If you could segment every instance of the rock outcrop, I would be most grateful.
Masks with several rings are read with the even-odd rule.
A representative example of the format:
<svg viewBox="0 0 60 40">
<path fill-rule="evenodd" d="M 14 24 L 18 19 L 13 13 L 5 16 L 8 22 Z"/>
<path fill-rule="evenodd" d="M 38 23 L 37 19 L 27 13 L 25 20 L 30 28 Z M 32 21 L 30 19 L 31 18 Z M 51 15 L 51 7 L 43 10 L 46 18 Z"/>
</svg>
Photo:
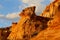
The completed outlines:
<svg viewBox="0 0 60 40">
<path fill-rule="evenodd" d="M 47 28 L 48 27 L 47 22 L 51 19 L 47 17 L 37 16 L 35 13 L 35 9 L 36 7 L 34 5 L 33 7 L 29 7 L 24 9 L 19 15 L 21 16 L 21 18 L 15 26 L 12 26 L 12 29 L 10 34 L 8 38 L 8 39 L 13 40 L 29 40 L 33 37 L 34 37 L 41 31 Z"/>
<path fill-rule="evenodd" d="M 0 28 L 0 40 L 7 40 L 7 36 L 8 37 L 10 33 L 10 28 L 12 27 L 7 27 L 5 28 Z"/>
<path fill-rule="evenodd" d="M 55 0 L 54 2 L 47 6 L 45 10 L 44 11 L 40 16 L 52 18 L 52 20 L 48 21 L 48 25 L 47 23 L 48 27 L 48 28 L 41 32 L 35 37 L 30 40 L 60 40 L 60 0 Z"/>
<path fill-rule="evenodd" d="M 46 8 L 42 14 L 40 16 L 52 18 L 53 19 L 48 22 L 49 26 L 56 24 L 54 23 L 59 23 L 60 21 L 59 22 L 60 18 L 60 0 L 57 0 L 55 1 L 48 6 Z"/>
<path fill-rule="evenodd" d="M 13 22 L 11 28 L 7 28 L 5 29 L 4 27 L 4 31 L 2 28 L 0 31 L 0 39 L 3 40 L 60 40 L 60 0 L 55 0 L 54 2 L 50 3 L 51 4 L 47 6 L 45 10 L 44 10 L 42 14 L 39 15 L 41 16 L 37 16 L 35 13 L 35 9 L 36 7 L 35 6 L 26 8 L 22 10 L 22 12 L 18 15 L 22 18 L 17 22 Z"/>
</svg>

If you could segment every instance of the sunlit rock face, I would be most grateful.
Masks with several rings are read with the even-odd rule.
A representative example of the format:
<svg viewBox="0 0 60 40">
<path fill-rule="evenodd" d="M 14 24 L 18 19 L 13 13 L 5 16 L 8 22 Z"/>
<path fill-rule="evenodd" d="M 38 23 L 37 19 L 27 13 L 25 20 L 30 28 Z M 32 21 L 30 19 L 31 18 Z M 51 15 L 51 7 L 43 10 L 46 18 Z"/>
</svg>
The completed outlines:
<svg viewBox="0 0 60 40">
<path fill-rule="evenodd" d="M 45 10 L 44 10 L 42 14 L 39 15 L 41 16 L 37 16 L 35 13 L 36 6 L 35 8 L 35 6 L 29 7 L 26 8 L 22 10 L 22 12 L 18 15 L 22 18 L 17 22 L 13 22 L 11 27 L 5 28 L 1 28 L 0 31 L 0 40 L 60 40 L 60 0 L 55 0 L 54 2 L 50 3 L 51 4 L 47 6 Z"/>
<path fill-rule="evenodd" d="M 51 20 L 48 22 L 49 26 L 55 24 L 57 21 L 59 24 L 60 20 L 59 22 L 60 18 L 60 0 L 55 0 L 54 2 L 50 3 L 50 6 L 49 4 L 40 16 L 52 18 L 54 20 Z"/>
<path fill-rule="evenodd" d="M 40 14 L 40 16 L 49 17 L 54 17 L 57 13 L 60 8 L 60 0 L 57 0 L 51 3 L 49 4 L 51 5 L 46 6 L 46 9 L 42 12 L 44 13 Z"/>
<path fill-rule="evenodd" d="M 41 32 L 35 37 L 30 40 L 60 40 L 60 0 L 55 0 L 54 2 L 50 3 L 50 6 L 49 4 L 40 16 L 52 18 L 52 20 L 48 21 L 48 25 L 47 23 L 48 27 L 48 28 Z"/>
<path fill-rule="evenodd" d="M 18 24 L 14 23 L 11 29 L 11 32 L 7 39 L 12 40 L 30 40 L 31 38 L 36 36 L 39 32 L 47 28 L 48 27 L 47 22 L 51 19 L 49 18 L 35 15 L 35 9 L 36 7 L 34 5 L 33 7 L 29 7 L 24 9 L 19 15 L 21 16 L 21 19 L 16 23 Z"/>
<path fill-rule="evenodd" d="M 17 24 L 17 22 L 12 22 L 12 27 L 11 25 L 10 31 L 12 31 L 15 27 Z"/>
</svg>

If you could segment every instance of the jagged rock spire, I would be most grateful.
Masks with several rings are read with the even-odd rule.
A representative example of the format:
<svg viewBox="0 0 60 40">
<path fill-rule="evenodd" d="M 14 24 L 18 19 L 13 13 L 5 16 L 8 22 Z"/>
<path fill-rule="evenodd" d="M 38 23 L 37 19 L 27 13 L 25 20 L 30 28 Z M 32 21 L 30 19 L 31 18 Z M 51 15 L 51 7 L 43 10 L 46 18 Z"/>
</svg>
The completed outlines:
<svg viewBox="0 0 60 40">
<path fill-rule="evenodd" d="M 35 8 L 37 7 L 33 6 L 31 7 L 26 8 L 18 15 L 22 16 L 26 16 L 24 17 L 28 16 L 31 17 L 29 16 L 35 15 Z"/>
</svg>

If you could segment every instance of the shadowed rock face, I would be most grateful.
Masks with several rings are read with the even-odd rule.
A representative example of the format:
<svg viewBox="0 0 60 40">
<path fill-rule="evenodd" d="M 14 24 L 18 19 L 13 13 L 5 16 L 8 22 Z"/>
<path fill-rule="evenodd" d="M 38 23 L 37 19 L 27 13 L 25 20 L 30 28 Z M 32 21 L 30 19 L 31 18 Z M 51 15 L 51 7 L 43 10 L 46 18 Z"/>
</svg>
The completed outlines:
<svg viewBox="0 0 60 40">
<path fill-rule="evenodd" d="M 13 40 L 27 40 L 31 39 L 31 38 L 36 36 L 39 32 L 47 28 L 47 23 L 50 19 L 50 18 L 39 16 L 38 17 L 35 13 L 35 9 L 36 7 L 34 5 L 33 7 L 29 7 L 24 9 L 23 10 L 19 15 L 21 16 L 21 20 L 19 20 L 17 24 L 14 26 L 12 26 L 12 29 L 10 35 L 9 34 L 8 39 Z"/>
<path fill-rule="evenodd" d="M 7 36 L 8 37 L 10 33 L 9 29 L 11 28 L 9 27 L 5 28 L 0 28 L 0 40 L 7 40 Z"/>
</svg>

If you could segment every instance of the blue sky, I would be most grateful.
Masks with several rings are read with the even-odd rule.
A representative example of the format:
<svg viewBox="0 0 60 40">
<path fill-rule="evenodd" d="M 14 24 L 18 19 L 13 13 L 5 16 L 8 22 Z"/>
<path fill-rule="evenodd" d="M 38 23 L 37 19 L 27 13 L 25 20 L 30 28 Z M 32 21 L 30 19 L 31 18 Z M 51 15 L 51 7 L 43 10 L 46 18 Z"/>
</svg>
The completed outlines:
<svg viewBox="0 0 60 40">
<path fill-rule="evenodd" d="M 37 7 L 36 10 L 36 14 L 38 15 L 43 11 L 46 6 L 47 5 L 51 2 L 53 1 L 51 0 L 32 0 L 34 1 L 30 0 L 0 0 L 0 27 L 7 27 L 11 25 L 13 21 L 14 22 L 17 22 L 19 19 L 19 15 L 18 15 L 21 11 L 23 9 L 29 6 L 36 6 Z"/>
</svg>

